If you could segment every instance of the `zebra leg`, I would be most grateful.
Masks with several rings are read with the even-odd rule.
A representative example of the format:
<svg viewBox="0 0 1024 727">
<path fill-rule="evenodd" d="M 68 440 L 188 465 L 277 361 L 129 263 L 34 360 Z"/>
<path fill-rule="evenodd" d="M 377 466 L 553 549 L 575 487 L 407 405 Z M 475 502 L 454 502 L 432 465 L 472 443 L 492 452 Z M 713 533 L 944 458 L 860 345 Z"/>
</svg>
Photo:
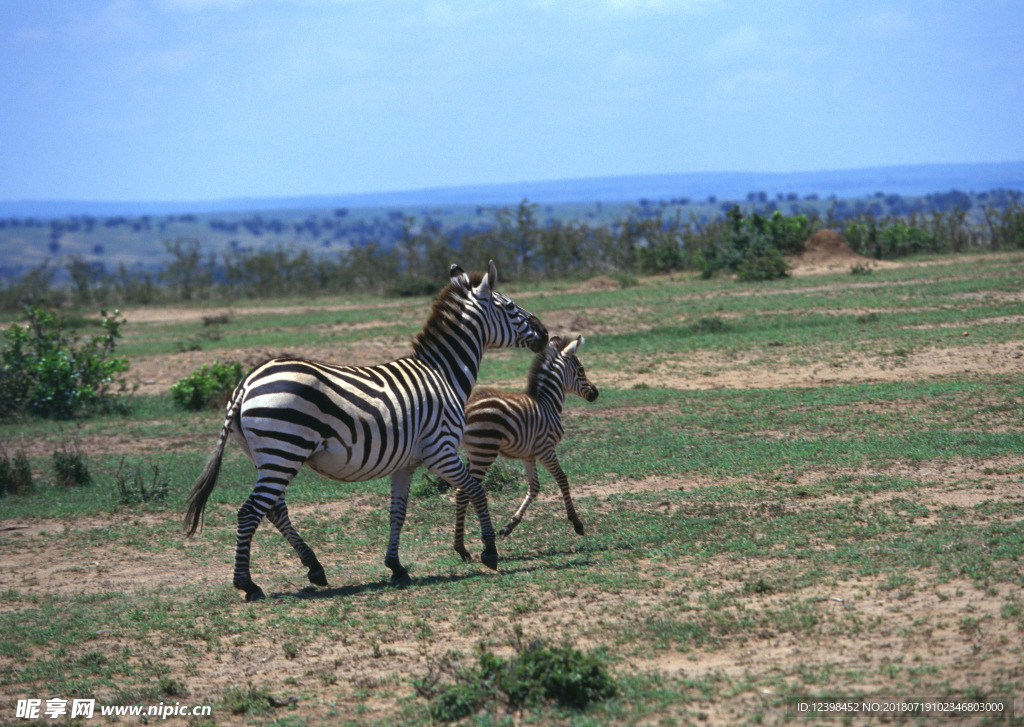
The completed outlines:
<svg viewBox="0 0 1024 727">
<path fill-rule="evenodd" d="M 252 537 L 264 516 L 281 496 L 283 492 L 272 492 L 272 488 L 258 485 L 238 511 L 237 517 L 236 550 L 233 581 L 233 586 L 245 592 L 245 600 L 249 602 L 264 599 L 265 595 L 261 588 L 252 581 L 250 571 L 250 552 Z"/>
<path fill-rule="evenodd" d="M 489 513 L 486 495 L 479 481 L 472 476 L 459 458 L 455 448 L 446 448 L 424 462 L 432 473 L 445 479 L 456 491 L 457 501 L 460 490 L 472 502 L 477 513 L 481 529 L 481 537 L 485 548 L 481 554 L 481 562 L 493 570 L 497 570 L 498 557 L 495 542 L 495 534 Z"/>
<path fill-rule="evenodd" d="M 575 532 L 579 535 L 585 535 L 584 527 L 576 512 L 570 491 L 567 477 L 558 462 L 556 454 L 552 451 L 543 455 L 540 460 L 555 479 L 561 492 L 565 506 L 568 520 L 573 524 Z"/>
<path fill-rule="evenodd" d="M 404 524 L 411 481 L 414 469 L 399 470 L 391 475 L 390 536 L 384 564 L 392 571 L 391 583 L 397 585 L 407 585 L 410 581 L 407 569 L 400 564 L 398 553 L 401 530 Z"/>
<path fill-rule="evenodd" d="M 456 507 L 455 530 L 453 545 L 454 550 L 459 554 L 464 562 L 472 561 L 472 557 L 464 544 L 465 520 L 466 509 L 469 502 L 469 496 L 465 490 L 456 488 L 455 492 L 456 500 Z M 469 471 L 472 478 L 482 484 L 487 472 L 497 455 L 497 451 L 470 452 L 469 461 Z"/>
<path fill-rule="evenodd" d="M 327 586 L 328 584 L 323 566 L 320 563 L 311 548 L 303 541 L 290 521 L 285 498 L 281 497 L 274 507 L 267 512 L 267 518 L 289 542 L 298 554 L 302 563 L 308 570 L 308 578 L 311 583 L 318 586 Z"/>
<path fill-rule="evenodd" d="M 453 544 L 453 548 L 461 557 L 464 562 L 468 562 L 472 560 L 472 556 L 466 548 L 464 544 L 465 520 L 466 509 L 470 499 L 464 490 L 456 490 L 455 494 L 456 498 L 456 509 L 455 528 Z"/>
<path fill-rule="evenodd" d="M 509 536 L 522 519 L 531 502 L 536 498 L 539 493 L 539 480 L 536 467 L 536 460 L 524 460 L 524 466 L 528 480 L 528 493 L 512 518 L 500 533 L 503 538 Z"/>
<path fill-rule="evenodd" d="M 470 477 L 467 472 L 466 476 L 469 482 L 464 488 L 466 494 L 472 502 L 477 513 L 481 529 L 481 537 L 484 544 L 484 549 L 481 554 L 481 562 L 490 569 L 497 570 L 498 558 L 495 541 L 495 534 L 489 513 L 486 495 L 480 482 Z"/>
</svg>

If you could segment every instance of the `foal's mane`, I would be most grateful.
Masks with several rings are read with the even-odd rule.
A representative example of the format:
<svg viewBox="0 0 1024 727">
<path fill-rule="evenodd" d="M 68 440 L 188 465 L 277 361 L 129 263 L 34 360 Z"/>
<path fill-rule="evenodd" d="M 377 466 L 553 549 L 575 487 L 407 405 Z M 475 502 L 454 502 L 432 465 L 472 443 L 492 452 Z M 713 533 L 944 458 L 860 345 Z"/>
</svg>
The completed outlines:
<svg viewBox="0 0 1024 727">
<path fill-rule="evenodd" d="M 561 352 L 562 344 L 561 336 L 551 336 L 547 347 L 535 356 L 528 373 L 526 393 L 533 398 L 538 398 L 540 391 L 539 385 L 543 375 L 550 369 L 552 363 Z"/>
</svg>

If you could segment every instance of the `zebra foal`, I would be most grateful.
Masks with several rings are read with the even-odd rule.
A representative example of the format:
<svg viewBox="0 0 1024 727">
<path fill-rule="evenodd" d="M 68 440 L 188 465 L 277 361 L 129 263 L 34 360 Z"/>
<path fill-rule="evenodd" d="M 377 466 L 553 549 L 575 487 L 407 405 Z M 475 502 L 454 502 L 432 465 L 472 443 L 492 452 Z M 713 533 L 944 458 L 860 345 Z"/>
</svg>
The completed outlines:
<svg viewBox="0 0 1024 727">
<path fill-rule="evenodd" d="M 472 501 L 480 521 L 484 550 L 480 560 L 494 570 L 497 566 L 497 553 L 485 493 L 460 460 L 457 451 L 465 424 L 464 406 L 476 380 L 485 348 L 529 347 L 536 352 L 546 346 L 548 335 L 540 320 L 494 289 L 498 273 L 492 260 L 486 272 L 469 275 L 456 265 L 451 266 L 450 280 L 434 302 L 424 329 L 414 337 L 412 355 L 375 366 L 347 366 L 293 358 L 275 358 L 254 368 L 236 388 L 229 403 L 217 445 L 188 497 L 184 526 L 187 536 L 194 535 L 217 479 L 226 441 L 233 437 L 255 466 L 259 475 L 254 490 L 238 511 L 233 586 L 245 592 L 246 602 L 263 598 L 263 590 L 250 579 L 250 550 L 252 535 L 265 515 L 294 547 L 313 584 L 328 585 L 323 567 L 289 520 L 284 490 L 303 465 L 328 478 L 348 483 L 391 475 L 390 536 L 384 564 L 392 571 L 392 582 L 406 582 L 409 574 L 398 558 L 400 533 L 404 523 L 412 474 L 422 464 Z"/>
<path fill-rule="evenodd" d="M 584 535 L 584 527 L 575 510 L 566 476 L 557 459 L 556 447 L 563 437 L 561 414 L 566 394 L 573 393 L 593 403 L 598 397 L 598 389 L 588 378 L 577 353 L 584 340 L 582 336 L 563 346 L 561 337 L 552 337 L 547 347 L 537 355 L 532 363 L 525 392 L 510 392 L 484 388 L 474 392 L 466 403 L 466 424 L 462 444 L 468 456 L 470 475 L 480 483 L 498 455 L 523 461 L 529 483 L 528 493 L 513 517 L 501 532 L 502 537 L 508 536 L 521 521 L 531 502 L 540 493 L 536 462 L 540 461 L 556 480 L 560 489 L 568 517 L 578 535 Z M 472 559 L 463 542 L 467 498 L 463 492 L 457 492 L 454 549 L 466 560 Z"/>
</svg>

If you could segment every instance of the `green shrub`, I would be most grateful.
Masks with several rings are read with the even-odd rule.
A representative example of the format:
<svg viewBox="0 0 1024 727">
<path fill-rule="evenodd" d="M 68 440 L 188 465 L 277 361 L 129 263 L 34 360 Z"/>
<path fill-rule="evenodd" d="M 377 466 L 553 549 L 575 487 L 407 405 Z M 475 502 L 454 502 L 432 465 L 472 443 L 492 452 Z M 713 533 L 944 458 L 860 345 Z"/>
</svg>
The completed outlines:
<svg viewBox="0 0 1024 727">
<path fill-rule="evenodd" d="M 901 257 L 923 252 L 940 252 L 935 236 L 922 228 L 900 222 L 895 222 L 882 228 L 878 236 L 881 258 Z"/>
<path fill-rule="evenodd" d="M 232 713 L 237 715 L 248 714 L 261 714 L 270 710 L 270 693 L 263 688 L 254 686 L 251 682 L 244 687 L 237 685 L 229 685 L 222 695 L 222 705 Z"/>
<path fill-rule="evenodd" d="M 411 493 L 413 497 L 430 497 L 439 495 L 448 492 L 451 488 L 450 484 L 442 478 L 435 476 L 429 472 L 424 472 L 419 479 L 414 482 L 411 488 Z"/>
<path fill-rule="evenodd" d="M 690 330 L 696 334 L 723 333 L 731 331 L 732 327 L 725 321 L 717 317 L 714 316 L 710 317 L 703 317 L 690 326 Z"/>
<path fill-rule="evenodd" d="M 846 222 L 841 232 L 852 250 L 860 254 L 878 259 L 887 259 L 921 253 L 934 252 L 950 252 L 954 250 L 953 237 L 947 229 L 941 237 L 917 222 L 928 223 L 914 214 L 906 218 L 891 218 L 879 219 L 868 214 Z M 944 218 L 937 213 L 931 216 L 931 225 L 937 229 L 942 227 L 941 223 Z"/>
<path fill-rule="evenodd" d="M 487 492 L 512 492 L 519 488 L 525 481 L 523 466 L 519 461 L 498 457 L 489 469 L 482 483 Z"/>
<path fill-rule="evenodd" d="M 749 253 L 742 258 L 736 270 L 738 280 L 742 282 L 753 282 L 771 280 L 789 276 L 789 267 L 780 251 L 773 247 L 768 247 L 759 253 Z"/>
<path fill-rule="evenodd" d="M 1015 200 L 1003 209 L 985 208 L 985 217 L 988 228 L 991 247 L 995 250 L 1004 249 L 1024 249 L 1024 205 Z"/>
<path fill-rule="evenodd" d="M 231 394 L 243 377 L 242 365 L 237 362 L 218 362 L 208 365 L 204 365 L 185 378 L 174 384 L 170 389 L 172 399 L 177 406 L 189 410 L 200 410 L 210 408 L 220 408 L 225 406 Z"/>
<path fill-rule="evenodd" d="M 109 315 L 101 310 L 103 332 L 81 341 L 77 335 L 68 331 L 64 321 L 53 314 L 40 308 L 30 306 L 25 309 L 27 325 L 12 324 L 5 333 L 7 343 L 0 356 L 0 416 L 26 411 L 42 417 L 67 419 L 92 411 L 113 409 L 118 395 L 127 391 L 127 383 L 122 375 L 128 368 L 127 358 L 113 356 L 123 320 L 116 311 Z"/>
<path fill-rule="evenodd" d="M 726 214 L 727 232 L 715 245 L 704 251 L 696 258 L 701 268 L 702 277 L 709 278 L 719 271 L 736 272 L 739 280 L 746 282 L 776 279 L 788 275 L 789 268 L 784 258 L 783 253 L 795 254 L 802 251 L 804 242 L 810 234 L 811 225 L 805 216 L 784 217 L 777 211 L 767 217 L 756 212 L 746 217 L 738 206 L 734 206 Z"/>
<path fill-rule="evenodd" d="M 492 704 L 501 704 L 508 713 L 550 702 L 565 709 L 584 710 L 593 702 L 609 699 L 618 691 L 601 654 L 580 652 L 567 644 L 551 646 L 539 639 L 526 645 L 518 642 L 516 653 L 507 660 L 484 651 L 479 654 L 477 667 L 460 668 L 450 656 L 432 666 L 430 674 L 414 684 L 417 693 L 430 701 L 428 709 L 432 718 L 438 721 L 449 722 L 461 720 Z"/>
<path fill-rule="evenodd" d="M 83 456 L 76 446 L 72 451 L 65 448 L 53 451 L 53 468 L 56 486 L 66 488 L 90 485 L 92 481 L 92 477 L 85 463 Z"/>
<path fill-rule="evenodd" d="M 0 498 L 4 497 L 9 494 L 26 494 L 32 491 L 33 485 L 31 467 L 24 452 L 20 451 L 10 458 L 5 452 L 0 455 Z"/>
</svg>

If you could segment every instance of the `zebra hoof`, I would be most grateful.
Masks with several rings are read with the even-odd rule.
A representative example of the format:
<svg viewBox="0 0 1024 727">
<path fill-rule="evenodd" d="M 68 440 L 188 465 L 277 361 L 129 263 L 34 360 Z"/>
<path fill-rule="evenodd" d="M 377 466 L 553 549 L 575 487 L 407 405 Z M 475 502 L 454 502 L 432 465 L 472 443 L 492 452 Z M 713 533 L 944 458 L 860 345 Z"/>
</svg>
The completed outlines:
<svg viewBox="0 0 1024 727">
<path fill-rule="evenodd" d="M 511 526 L 507 526 L 500 531 L 499 536 L 503 539 L 507 537 L 512 533 L 513 529 Z"/>
<path fill-rule="evenodd" d="M 328 586 L 328 581 L 327 581 L 324 569 L 322 567 L 317 570 L 310 570 L 308 573 L 308 580 L 314 585 L 324 587 Z"/>
<path fill-rule="evenodd" d="M 578 521 L 573 522 L 574 529 L 577 535 L 584 535 L 585 531 L 582 522 Z"/>
<path fill-rule="evenodd" d="M 260 587 L 253 584 L 250 589 L 247 589 L 245 597 L 245 602 L 253 602 L 263 600 L 266 598 L 264 592 Z"/>
<path fill-rule="evenodd" d="M 460 556 L 464 562 L 472 562 L 472 557 L 468 550 L 463 546 L 455 546 L 454 549 Z"/>
<path fill-rule="evenodd" d="M 393 572 L 390 580 L 391 585 L 407 585 L 411 582 L 409 578 L 407 569 L 401 565 L 397 557 L 395 558 L 385 558 L 385 565 Z"/>
<path fill-rule="evenodd" d="M 389 583 L 392 586 L 399 588 L 403 588 L 409 586 L 412 582 L 407 571 L 400 573 L 396 572 L 392 574 Z"/>
<path fill-rule="evenodd" d="M 489 552 L 485 550 L 481 554 L 481 562 L 490 569 L 496 571 L 498 566 L 498 557 L 497 552 Z"/>
</svg>

